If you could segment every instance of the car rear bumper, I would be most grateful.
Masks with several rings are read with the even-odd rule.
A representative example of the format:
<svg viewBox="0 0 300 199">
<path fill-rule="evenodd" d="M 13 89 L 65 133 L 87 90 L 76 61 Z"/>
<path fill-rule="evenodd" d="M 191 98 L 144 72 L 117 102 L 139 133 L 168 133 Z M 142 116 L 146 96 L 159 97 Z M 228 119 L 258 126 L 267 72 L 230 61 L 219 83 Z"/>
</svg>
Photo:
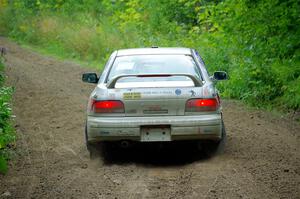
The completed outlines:
<svg viewBox="0 0 300 199">
<path fill-rule="evenodd" d="M 98 117 L 88 116 L 87 121 L 87 136 L 89 142 L 106 141 L 118 141 L 122 140 L 141 141 L 164 141 L 187 140 L 199 140 L 203 139 L 212 140 L 220 140 L 222 135 L 222 118 L 221 114 L 212 114 L 208 115 L 186 116 L 172 116 L 150 117 Z M 146 129 L 153 128 L 160 127 L 161 135 L 160 132 L 154 132 L 156 137 L 152 138 L 145 138 L 145 131 L 149 131 Z M 147 132 L 147 135 L 152 134 L 151 131 Z"/>
</svg>

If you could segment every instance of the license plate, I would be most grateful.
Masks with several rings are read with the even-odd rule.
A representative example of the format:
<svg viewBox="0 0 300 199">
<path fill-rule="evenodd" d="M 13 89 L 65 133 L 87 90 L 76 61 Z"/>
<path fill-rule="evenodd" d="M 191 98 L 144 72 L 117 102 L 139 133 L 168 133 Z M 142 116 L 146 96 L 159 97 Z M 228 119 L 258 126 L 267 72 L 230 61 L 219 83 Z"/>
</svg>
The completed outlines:
<svg viewBox="0 0 300 199">
<path fill-rule="evenodd" d="M 141 141 L 144 142 L 152 142 L 167 141 L 171 141 L 171 139 L 170 126 L 144 126 L 142 127 L 141 128 Z"/>
</svg>

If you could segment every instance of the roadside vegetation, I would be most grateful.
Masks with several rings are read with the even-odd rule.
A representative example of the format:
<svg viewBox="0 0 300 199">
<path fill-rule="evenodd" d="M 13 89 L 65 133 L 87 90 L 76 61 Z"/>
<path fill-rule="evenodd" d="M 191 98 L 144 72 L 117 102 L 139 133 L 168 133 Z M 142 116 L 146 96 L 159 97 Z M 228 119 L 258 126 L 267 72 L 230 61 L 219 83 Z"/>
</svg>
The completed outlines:
<svg viewBox="0 0 300 199">
<path fill-rule="evenodd" d="M 9 160 L 10 156 L 10 149 L 15 139 L 15 132 L 12 123 L 11 116 L 12 118 L 11 106 L 12 88 L 3 86 L 3 85 L 5 78 L 3 71 L 4 70 L 4 66 L 2 57 L 0 55 L 0 173 L 6 173 L 8 168 L 7 167 L 7 160 Z"/>
<path fill-rule="evenodd" d="M 77 0 L 0 0 L 0 33 L 22 43 L 32 45 L 64 58 L 70 58 L 89 62 L 101 69 L 111 52 L 116 49 L 122 48 L 160 46 L 183 46 L 197 49 L 203 57 L 210 72 L 217 70 L 223 70 L 228 72 L 230 76 L 230 81 L 218 84 L 223 96 L 241 100 L 251 105 L 259 107 L 299 111 L 300 105 L 300 20 L 299 12 L 300 5 L 298 0 L 288 0 L 284 1 L 274 0 L 220 0 L 216 1 L 206 0 L 163 0 L 159 1 L 149 0 L 91 0 L 87 1 Z"/>
</svg>

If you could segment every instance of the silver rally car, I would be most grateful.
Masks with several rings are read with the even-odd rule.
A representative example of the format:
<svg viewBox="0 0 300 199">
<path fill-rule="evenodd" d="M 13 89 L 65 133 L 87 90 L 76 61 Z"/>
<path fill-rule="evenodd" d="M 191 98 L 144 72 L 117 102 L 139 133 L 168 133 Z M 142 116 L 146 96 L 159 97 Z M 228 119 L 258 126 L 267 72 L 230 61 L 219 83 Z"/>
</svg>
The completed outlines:
<svg viewBox="0 0 300 199">
<path fill-rule="evenodd" d="M 225 131 L 223 123 L 221 106 L 218 92 L 214 85 L 217 80 L 223 80 L 227 79 L 227 74 L 221 71 L 217 71 L 210 77 L 201 58 L 198 53 L 194 49 L 184 48 L 163 48 L 153 47 L 149 48 L 123 49 L 113 52 L 108 61 L 102 73 L 99 78 L 95 73 L 84 73 L 81 79 L 85 82 L 98 84 L 90 96 L 87 110 L 87 114 L 85 138 L 88 150 L 92 153 L 95 143 L 107 141 L 111 142 L 116 141 L 125 147 L 133 141 L 142 142 L 167 142 L 181 140 L 209 141 L 211 147 L 217 148 L 225 136 Z"/>
</svg>

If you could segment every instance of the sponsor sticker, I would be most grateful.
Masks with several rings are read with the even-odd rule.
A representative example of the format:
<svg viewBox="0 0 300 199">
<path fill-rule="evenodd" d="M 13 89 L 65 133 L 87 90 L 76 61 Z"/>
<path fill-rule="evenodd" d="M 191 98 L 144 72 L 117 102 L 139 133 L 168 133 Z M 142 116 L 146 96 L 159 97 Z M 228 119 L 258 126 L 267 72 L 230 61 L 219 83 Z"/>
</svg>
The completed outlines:
<svg viewBox="0 0 300 199">
<path fill-rule="evenodd" d="M 157 95 L 168 94 L 172 95 L 174 93 L 171 91 L 146 91 L 141 93 L 144 93 L 142 94 L 149 95 Z"/>
<path fill-rule="evenodd" d="M 191 93 L 191 97 L 195 97 L 196 96 L 196 92 L 193 90 L 188 91 Z"/>
<path fill-rule="evenodd" d="M 181 95 L 181 90 L 180 89 L 176 89 L 175 92 L 176 95 Z"/>
<path fill-rule="evenodd" d="M 111 132 L 104 131 L 100 131 L 100 134 L 103 135 L 109 135 L 110 133 Z"/>
<path fill-rule="evenodd" d="M 123 99 L 128 100 L 141 99 L 141 93 L 139 92 L 132 92 L 130 93 L 123 93 Z"/>
</svg>

